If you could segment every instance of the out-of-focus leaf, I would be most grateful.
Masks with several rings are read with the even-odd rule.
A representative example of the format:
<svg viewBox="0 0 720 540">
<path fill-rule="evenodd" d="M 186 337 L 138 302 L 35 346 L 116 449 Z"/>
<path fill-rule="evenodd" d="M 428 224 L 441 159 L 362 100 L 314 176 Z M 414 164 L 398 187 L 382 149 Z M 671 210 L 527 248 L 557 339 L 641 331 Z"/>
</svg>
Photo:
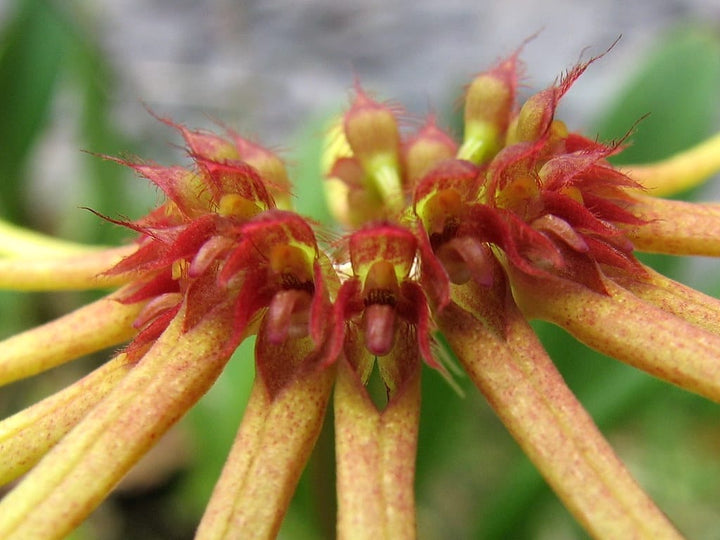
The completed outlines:
<svg viewBox="0 0 720 540">
<path fill-rule="evenodd" d="M 19 223 L 26 222 L 29 209 L 25 209 L 22 197 L 23 182 L 22 171 L 30 148 L 46 121 L 56 80 L 61 68 L 67 48 L 68 38 L 67 29 L 51 3 L 40 0 L 26 0 L 18 3 L 17 10 L 0 36 L 0 209 L 5 217 Z"/>
<path fill-rule="evenodd" d="M 642 69 L 635 73 L 610 109 L 598 122 L 598 131 L 602 139 L 622 137 L 631 127 L 635 121 L 648 114 L 637 126 L 635 133 L 630 138 L 631 145 L 615 158 L 618 163 L 645 162 L 663 158 L 698 143 L 710 133 L 717 124 L 719 107 L 718 92 L 720 85 L 720 38 L 716 32 L 695 28 L 675 30 L 661 41 L 662 45 L 655 50 Z"/>
<path fill-rule="evenodd" d="M 82 98 L 80 124 L 81 146 L 93 154 L 85 154 L 82 162 L 87 172 L 80 182 L 84 205 L 91 205 L 93 209 L 108 215 L 115 215 L 120 211 L 126 215 L 133 215 L 136 209 L 131 207 L 143 197 L 128 197 L 128 179 L 133 176 L 128 168 L 106 160 L 96 154 L 114 155 L 118 153 L 128 154 L 134 150 L 134 145 L 113 125 L 111 95 L 116 82 L 114 74 L 98 45 L 89 34 L 79 28 L 73 45 L 71 63 L 74 86 Z M 99 226 L 97 216 L 84 212 L 75 212 L 67 220 L 63 230 L 68 236 L 92 243 L 116 242 L 128 238 L 128 232 L 120 228 Z M 135 181 L 132 185 L 132 190 L 148 194 L 147 201 L 154 200 L 153 190 L 147 182 Z"/>
</svg>

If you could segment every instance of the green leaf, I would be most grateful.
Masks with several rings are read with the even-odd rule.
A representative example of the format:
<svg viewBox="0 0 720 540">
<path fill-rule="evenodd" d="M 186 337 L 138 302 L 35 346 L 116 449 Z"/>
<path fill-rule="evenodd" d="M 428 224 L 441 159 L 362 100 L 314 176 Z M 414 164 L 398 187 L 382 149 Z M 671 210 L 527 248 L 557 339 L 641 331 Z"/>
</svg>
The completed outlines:
<svg viewBox="0 0 720 540">
<path fill-rule="evenodd" d="M 112 94 L 117 85 L 116 78 L 108 59 L 104 57 L 98 44 L 88 36 L 89 32 L 76 23 L 76 37 L 72 53 L 71 63 L 74 86 L 82 96 L 82 111 L 79 119 L 81 140 L 78 144 L 92 153 L 84 155 L 82 161 L 86 173 L 80 181 L 80 191 L 83 197 L 83 203 L 104 214 L 115 215 L 119 212 L 125 215 L 137 215 L 142 213 L 142 205 L 137 205 L 143 198 L 136 195 L 139 191 L 150 206 L 156 197 L 156 193 L 149 183 L 136 180 L 130 169 L 104 159 L 96 154 L 115 155 L 134 151 L 137 145 L 128 140 L 115 125 L 112 118 Z M 122 228 L 102 226 L 97 217 L 89 212 L 80 212 L 75 206 L 66 218 L 62 233 L 92 243 L 113 243 L 126 240 L 129 233 Z"/>
<path fill-rule="evenodd" d="M 617 163 L 638 163 L 660 159 L 692 146 L 710 134 L 718 117 L 720 106 L 718 95 L 720 84 L 720 39 L 716 33 L 700 28 L 682 28 L 672 32 L 660 41 L 661 45 L 655 49 L 642 68 L 634 74 L 623 91 L 615 98 L 614 104 L 598 123 L 598 129 L 601 139 L 620 138 L 632 127 L 634 122 L 642 118 L 630 139 L 631 145 L 616 158 Z"/>
<path fill-rule="evenodd" d="M 16 222 L 26 222 L 27 212 L 23 207 L 22 196 L 23 183 L 22 170 L 31 147 L 47 119 L 57 78 L 61 70 L 67 47 L 68 37 L 64 22 L 50 3 L 39 0 L 27 0 L 19 3 L 17 11 L 0 36 L 0 101 L 2 116 L 0 123 L 0 207 L 4 216 Z"/>
</svg>

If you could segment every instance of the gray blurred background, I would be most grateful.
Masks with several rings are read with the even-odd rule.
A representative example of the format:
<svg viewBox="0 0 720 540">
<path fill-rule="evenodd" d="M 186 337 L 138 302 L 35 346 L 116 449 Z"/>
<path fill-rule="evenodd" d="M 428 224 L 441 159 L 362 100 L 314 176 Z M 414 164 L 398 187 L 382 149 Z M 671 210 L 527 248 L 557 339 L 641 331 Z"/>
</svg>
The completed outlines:
<svg viewBox="0 0 720 540">
<path fill-rule="evenodd" d="M 444 1 L 422 0 L 248 0 L 236 2 L 229 0 L 75 0 L 64 5 L 97 37 L 118 77 L 112 92 L 118 122 L 133 136 L 161 128 L 144 112 L 143 102 L 158 113 L 194 125 L 207 125 L 211 116 L 273 145 L 287 146 L 305 121 L 327 114 L 347 101 L 347 90 L 356 76 L 380 97 L 400 100 L 412 113 L 423 114 L 431 106 L 443 106 L 471 76 L 517 48 L 528 36 L 539 35 L 525 47 L 522 57 L 527 65 L 525 80 L 529 88 L 540 89 L 573 64 L 587 48 L 585 56 L 603 51 L 621 34 L 622 38 L 612 53 L 593 66 L 564 101 L 565 113 L 581 124 L 604 106 L 613 89 L 665 29 L 683 22 L 720 21 L 719 0 L 613 0 L 591 2 L 568 0 Z M 73 99 L 67 99 L 57 104 L 57 117 L 65 121 L 72 117 Z M 0 1 L 0 21 L 12 2 Z"/>
<path fill-rule="evenodd" d="M 564 104 L 582 122 L 603 104 L 604 98 L 664 29 L 683 21 L 720 21 L 720 3 L 716 0 L 617 0 L 613 1 L 537 0 L 476 1 L 454 0 L 288 0 L 242 1 L 106 0 L 78 3 L 78 9 L 89 18 L 122 77 L 118 99 L 126 117 L 135 119 L 141 99 L 157 111 L 194 120 L 196 115 L 214 115 L 242 130 L 253 132 L 271 144 L 288 144 L 288 134 L 296 131 L 308 117 L 324 113 L 344 102 L 354 75 L 382 97 L 398 99 L 414 113 L 424 113 L 430 104 L 438 106 L 472 75 L 513 51 L 529 36 L 539 33 L 521 55 L 528 65 L 526 82 L 534 89 L 548 84 L 563 70 L 572 65 L 587 47 L 589 54 L 599 53 L 620 35 L 624 36 L 614 51 L 585 75 Z"/>
</svg>

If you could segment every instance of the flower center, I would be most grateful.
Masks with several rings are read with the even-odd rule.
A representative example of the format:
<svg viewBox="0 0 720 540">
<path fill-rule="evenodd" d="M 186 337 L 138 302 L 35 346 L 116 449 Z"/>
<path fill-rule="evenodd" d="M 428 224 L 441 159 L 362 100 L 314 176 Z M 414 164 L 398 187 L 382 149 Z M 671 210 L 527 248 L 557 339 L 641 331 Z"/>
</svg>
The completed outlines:
<svg viewBox="0 0 720 540">
<path fill-rule="evenodd" d="M 315 288 L 312 278 L 312 263 L 303 249 L 292 245 L 282 244 L 273 246 L 270 256 L 270 270 L 277 278 L 279 290 L 275 293 L 270 302 L 266 316 L 268 336 L 271 343 L 279 344 L 289 338 L 300 338 L 309 334 L 310 309 Z"/>
</svg>

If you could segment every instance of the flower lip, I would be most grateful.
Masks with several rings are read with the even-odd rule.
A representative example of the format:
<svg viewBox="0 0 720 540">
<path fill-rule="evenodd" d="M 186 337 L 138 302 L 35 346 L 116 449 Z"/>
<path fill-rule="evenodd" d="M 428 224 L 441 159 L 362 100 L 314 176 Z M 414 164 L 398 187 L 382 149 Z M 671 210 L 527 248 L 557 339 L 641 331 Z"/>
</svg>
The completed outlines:
<svg viewBox="0 0 720 540">
<path fill-rule="evenodd" d="M 290 338 L 300 338 L 309 334 L 310 310 L 312 295 L 305 290 L 294 288 L 288 288 L 275 293 L 270 303 L 265 317 L 268 322 L 266 328 L 270 342 L 274 344 L 279 344 Z"/>
<path fill-rule="evenodd" d="M 365 337 L 365 346 L 370 353 L 375 356 L 380 357 L 388 355 L 392 350 L 395 345 L 396 339 L 396 313 L 393 305 L 387 304 L 373 303 L 366 306 L 363 316 L 363 326 Z"/>
<path fill-rule="evenodd" d="M 399 289 L 394 266 L 387 261 L 381 260 L 372 264 L 365 280 L 363 291 L 363 301 L 364 307 L 362 324 L 365 334 L 365 343 L 368 350 L 375 356 L 385 356 L 392 350 L 395 340 L 396 305 L 398 301 Z"/>
</svg>

